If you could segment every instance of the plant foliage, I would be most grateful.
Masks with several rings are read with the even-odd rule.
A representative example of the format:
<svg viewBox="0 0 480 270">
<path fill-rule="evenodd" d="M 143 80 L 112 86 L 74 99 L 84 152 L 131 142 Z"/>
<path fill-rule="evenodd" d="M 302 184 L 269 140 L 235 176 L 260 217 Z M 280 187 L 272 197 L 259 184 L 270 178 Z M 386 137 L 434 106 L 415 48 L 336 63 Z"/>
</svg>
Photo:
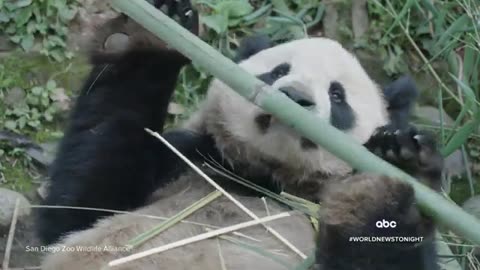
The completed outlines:
<svg viewBox="0 0 480 270">
<path fill-rule="evenodd" d="M 59 61 L 73 57 L 72 53 L 68 51 L 66 42 L 68 31 L 68 24 L 75 16 L 77 12 L 77 0 L 0 0 L 0 32 L 6 33 L 11 41 L 21 46 L 22 49 L 27 52 L 37 47 L 41 53 Z"/>
</svg>

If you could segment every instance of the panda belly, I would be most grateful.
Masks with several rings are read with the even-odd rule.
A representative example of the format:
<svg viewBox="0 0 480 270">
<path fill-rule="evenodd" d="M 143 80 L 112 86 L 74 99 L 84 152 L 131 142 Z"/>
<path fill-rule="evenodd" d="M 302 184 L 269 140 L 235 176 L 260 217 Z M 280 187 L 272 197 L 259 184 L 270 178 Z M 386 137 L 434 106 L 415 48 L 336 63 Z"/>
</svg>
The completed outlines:
<svg viewBox="0 0 480 270">
<path fill-rule="evenodd" d="M 191 173 L 186 173 L 178 179 L 160 190 L 152 203 L 130 214 L 121 214 L 101 220 L 92 228 L 69 235 L 58 245 L 64 247 L 62 251 L 50 254 L 44 259 L 42 270 L 58 270 L 103 269 L 112 260 L 204 233 L 207 227 L 199 224 L 211 225 L 210 229 L 228 226 L 251 220 L 252 219 L 223 195 L 185 219 L 196 224 L 182 222 L 175 225 L 142 245 L 129 251 L 121 249 L 128 241 L 158 225 L 162 220 L 144 216 L 170 217 L 212 192 L 214 189 L 200 177 Z M 201 270 L 228 269 L 238 270 L 253 269 L 290 269 L 301 262 L 301 258 L 278 240 L 261 225 L 239 230 L 244 236 L 226 234 L 227 239 L 217 238 L 208 239 L 144 258 L 116 267 L 114 269 L 197 269 Z M 269 222 L 269 225 L 305 254 L 313 254 L 315 234 L 310 222 L 304 214 L 294 212 L 292 216 Z M 288 208 L 266 197 L 266 204 L 258 197 L 233 195 L 259 217 L 290 211 Z M 90 251 L 81 251 L 80 248 L 90 248 Z M 73 249 L 75 252 L 66 252 Z"/>
</svg>

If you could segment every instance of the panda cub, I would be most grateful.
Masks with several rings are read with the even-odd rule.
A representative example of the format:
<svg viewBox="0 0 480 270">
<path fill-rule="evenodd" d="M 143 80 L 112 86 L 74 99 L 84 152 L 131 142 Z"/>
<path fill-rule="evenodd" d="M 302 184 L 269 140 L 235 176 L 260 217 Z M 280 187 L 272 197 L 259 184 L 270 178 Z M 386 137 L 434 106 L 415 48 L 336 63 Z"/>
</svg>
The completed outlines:
<svg viewBox="0 0 480 270">
<path fill-rule="evenodd" d="M 264 202 L 257 193 L 249 192 L 232 183 L 216 171 L 206 168 L 205 172 L 259 217 L 291 211 L 293 216 L 270 222 L 271 226 L 304 254 L 315 254 L 315 270 L 438 269 L 432 237 L 434 226 L 430 218 L 422 215 L 415 205 L 413 189 L 408 185 L 385 176 L 354 172 L 350 166 L 278 121 L 271 115 L 250 103 L 217 79 L 212 82 L 206 98 L 200 107 L 182 127 L 163 131 L 167 110 L 181 68 L 189 63 L 188 59 L 166 45 L 122 14 L 99 29 L 91 52 L 93 69 L 78 98 L 51 172 L 51 184 L 45 204 L 133 211 L 133 214 L 110 214 L 106 212 L 69 209 L 41 209 L 38 214 L 39 237 L 47 244 L 71 247 L 114 247 L 98 249 L 48 254 L 43 262 L 42 270 L 108 269 L 107 262 L 138 252 L 203 233 L 206 227 L 213 229 L 252 220 L 241 210 L 223 195 L 178 224 L 133 250 L 118 250 L 132 239 L 158 225 L 163 217 L 170 217 L 212 192 L 214 188 L 189 168 L 160 141 L 145 132 L 144 127 L 158 132 L 193 161 L 201 165 L 206 157 L 210 157 L 237 175 L 276 192 L 285 191 L 321 204 L 318 234 L 304 214 L 268 197 Z M 242 43 L 237 58 L 239 65 L 313 113 L 326 120 L 383 158 L 405 170 L 435 189 L 439 188 L 442 160 L 432 137 L 408 125 L 407 118 L 416 93 L 415 87 L 409 79 L 403 78 L 386 87 L 384 94 L 369 77 L 354 56 L 336 42 L 325 38 L 302 39 L 274 46 L 264 37 L 251 37 Z M 212 238 L 120 265 L 111 269 L 227 269 L 234 270 L 257 269 L 293 269 L 303 259 L 260 225 L 240 230 L 243 236 L 231 235 L 226 239 Z M 197 14 L 191 10 L 189 1 L 169 1 L 166 7 L 168 13 L 196 34 L 198 23 Z M 352 237 L 368 237 L 373 236 L 392 236 L 424 237 L 421 242 L 354 242 Z M 378 220 L 396 221 L 397 227 L 379 229 L 375 225 Z"/>
</svg>

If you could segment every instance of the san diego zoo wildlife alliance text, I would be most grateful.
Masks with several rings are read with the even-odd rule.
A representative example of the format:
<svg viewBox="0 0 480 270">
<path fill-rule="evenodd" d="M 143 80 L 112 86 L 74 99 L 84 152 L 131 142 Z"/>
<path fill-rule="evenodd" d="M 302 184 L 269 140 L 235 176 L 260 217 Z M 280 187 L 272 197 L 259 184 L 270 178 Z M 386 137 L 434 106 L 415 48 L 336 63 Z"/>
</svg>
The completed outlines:
<svg viewBox="0 0 480 270">
<path fill-rule="evenodd" d="M 130 251 L 131 247 L 127 246 L 70 246 L 61 246 L 55 245 L 57 246 L 26 246 L 26 252 L 47 252 L 51 253 L 66 252 L 126 252 Z"/>
</svg>

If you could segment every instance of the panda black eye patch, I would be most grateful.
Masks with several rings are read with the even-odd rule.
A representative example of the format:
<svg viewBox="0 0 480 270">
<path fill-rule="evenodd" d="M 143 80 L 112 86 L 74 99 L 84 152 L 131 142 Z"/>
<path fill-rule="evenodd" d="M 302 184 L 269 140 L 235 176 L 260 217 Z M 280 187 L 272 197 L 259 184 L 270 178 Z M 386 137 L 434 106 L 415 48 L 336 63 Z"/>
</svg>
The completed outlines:
<svg viewBox="0 0 480 270">
<path fill-rule="evenodd" d="M 328 91 L 331 103 L 330 123 L 335 127 L 341 130 L 346 130 L 350 129 L 354 126 L 355 122 L 355 115 L 353 110 L 348 103 L 346 99 L 346 93 L 344 88 L 342 84 L 336 81 L 331 83 Z"/>
<path fill-rule="evenodd" d="M 338 82 L 335 81 L 331 83 L 329 89 L 329 96 L 331 101 L 335 103 L 341 103 L 345 102 L 345 90 L 342 85 Z"/>
<path fill-rule="evenodd" d="M 289 74 L 291 68 L 290 64 L 286 63 L 283 63 L 275 67 L 269 72 L 258 75 L 257 78 L 258 78 L 264 82 L 269 85 L 273 85 L 274 82 L 282 77 L 283 77 Z"/>
</svg>

